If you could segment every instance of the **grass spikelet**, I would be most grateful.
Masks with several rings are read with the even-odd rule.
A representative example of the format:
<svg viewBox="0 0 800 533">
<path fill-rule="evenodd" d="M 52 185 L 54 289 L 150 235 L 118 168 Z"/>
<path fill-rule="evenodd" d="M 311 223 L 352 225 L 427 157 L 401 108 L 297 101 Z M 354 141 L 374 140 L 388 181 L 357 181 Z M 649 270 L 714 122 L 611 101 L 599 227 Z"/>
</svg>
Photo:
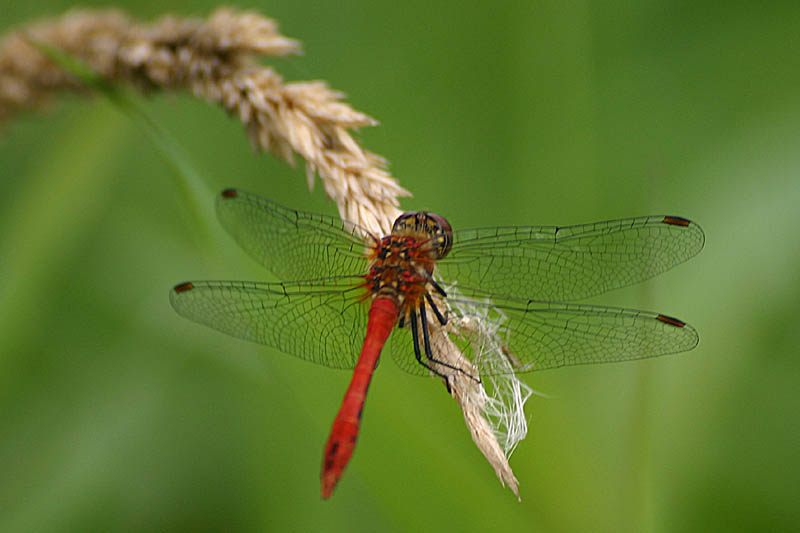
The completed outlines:
<svg viewBox="0 0 800 533">
<path fill-rule="evenodd" d="M 295 153 L 305 161 L 310 185 L 315 174 L 322 179 L 326 194 L 335 201 L 341 216 L 358 221 L 376 233 L 388 232 L 391 220 L 398 214 L 398 197 L 411 195 L 388 173 L 385 159 L 360 147 L 351 134 L 353 128 L 376 125 L 377 121 L 342 102 L 343 93 L 331 89 L 321 81 L 288 83 L 273 69 L 257 63 L 258 56 L 283 56 L 300 53 L 299 43 L 280 34 L 275 22 L 254 12 L 220 8 L 207 19 L 165 16 L 150 24 L 138 24 L 118 9 L 73 11 L 61 17 L 33 23 L 5 37 L 0 45 L 0 124 L 16 112 L 41 107 L 53 94 L 64 91 L 86 91 L 78 81 L 41 53 L 30 41 L 40 42 L 78 58 L 109 82 L 130 84 L 145 92 L 160 90 L 190 90 L 197 96 L 222 106 L 243 123 L 251 142 L 256 148 L 272 152 L 293 165 Z"/>
</svg>

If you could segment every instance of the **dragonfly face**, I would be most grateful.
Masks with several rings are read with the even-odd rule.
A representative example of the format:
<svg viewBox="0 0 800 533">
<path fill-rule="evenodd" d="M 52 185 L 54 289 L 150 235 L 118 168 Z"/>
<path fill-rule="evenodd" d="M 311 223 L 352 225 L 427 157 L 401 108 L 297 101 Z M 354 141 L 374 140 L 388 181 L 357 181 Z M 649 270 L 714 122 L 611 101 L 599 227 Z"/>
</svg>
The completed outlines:
<svg viewBox="0 0 800 533">
<path fill-rule="evenodd" d="M 436 260 L 443 258 L 449 253 L 453 242 L 453 234 L 452 229 L 448 221 L 439 215 L 425 212 L 405 212 L 395 220 L 392 230 L 392 234 L 411 236 L 423 240 L 427 240 Z"/>
</svg>

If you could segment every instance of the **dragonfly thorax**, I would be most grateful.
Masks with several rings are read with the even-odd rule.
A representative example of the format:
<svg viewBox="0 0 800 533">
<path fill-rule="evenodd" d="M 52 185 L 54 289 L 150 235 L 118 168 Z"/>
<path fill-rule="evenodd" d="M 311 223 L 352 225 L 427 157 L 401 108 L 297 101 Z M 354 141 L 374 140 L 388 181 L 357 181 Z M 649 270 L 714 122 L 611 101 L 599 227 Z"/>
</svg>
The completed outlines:
<svg viewBox="0 0 800 533">
<path fill-rule="evenodd" d="M 380 244 L 375 250 L 373 260 L 366 278 L 369 290 L 376 297 L 387 297 L 392 299 L 401 307 L 408 305 L 415 305 L 425 293 L 427 283 L 433 271 L 434 261 L 425 242 L 406 236 L 391 235 L 381 239 Z"/>
</svg>

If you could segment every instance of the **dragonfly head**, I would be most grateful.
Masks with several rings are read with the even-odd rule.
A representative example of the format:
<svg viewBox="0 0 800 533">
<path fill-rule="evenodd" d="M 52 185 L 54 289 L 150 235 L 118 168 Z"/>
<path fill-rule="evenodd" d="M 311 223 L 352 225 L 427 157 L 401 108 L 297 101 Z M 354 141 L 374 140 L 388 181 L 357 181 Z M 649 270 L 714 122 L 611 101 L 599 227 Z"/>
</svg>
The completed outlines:
<svg viewBox="0 0 800 533">
<path fill-rule="evenodd" d="M 437 214 L 422 212 L 405 212 L 396 219 L 393 225 L 392 233 L 420 237 L 429 240 L 433 254 L 433 259 L 440 259 L 446 256 L 451 249 L 453 241 L 452 228 L 446 219 Z"/>
</svg>

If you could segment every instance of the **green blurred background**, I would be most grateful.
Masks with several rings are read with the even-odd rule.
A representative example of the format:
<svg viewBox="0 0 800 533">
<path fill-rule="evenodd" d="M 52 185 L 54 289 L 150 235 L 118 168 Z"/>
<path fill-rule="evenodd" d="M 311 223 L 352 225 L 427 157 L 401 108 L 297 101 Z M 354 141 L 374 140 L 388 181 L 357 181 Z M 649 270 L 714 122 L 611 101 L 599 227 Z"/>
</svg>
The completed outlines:
<svg viewBox="0 0 800 533">
<path fill-rule="evenodd" d="M 296 0 L 243 3 L 277 19 L 284 33 L 304 42 L 305 56 L 274 62 L 286 79 L 323 79 L 348 94 L 353 106 L 377 117 L 382 125 L 360 133 L 366 147 L 389 158 L 393 172 L 414 195 L 403 208 L 437 210 L 456 227 L 510 224 L 566 224 L 653 213 L 677 214 L 697 220 L 707 232 L 706 248 L 697 258 L 654 280 L 592 301 L 654 310 L 685 319 L 699 329 L 702 342 L 693 352 L 634 363 L 566 369 L 525 376 L 534 389 L 550 396 L 529 401 L 530 433 L 510 461 L 520 481 L 521 505 L 498 481 L 468 436 L 459 409 L 436 381 L 407 376 L 390 363 L 381 364 L 374 381 L 356 454 L 331 501 L 320 501 L 318 479 L 322 448 L 350 374 L 312 365 L 215 332 L 179 318 L 168 305 L 168 288 L 185 279 L 263 279 L 266 275 L 223 234 L 203 242 L 163 158 L 138 128 L 105 101 L 63 97 L 45 113 L 21 115 L 3 130 L 0 147 L 0 531 L 171 530 L 358 531 L 786 531 L 800 528 L 800 432 L 798 420 L 800 253 L 796 229 L 800 222 L 800 4 L 796 2 L 568 2 L 315 2 Z M 336 214 L 319 186 L 309 195 L 302 170 L 251 151 L 239 124 L 219 109 L 181 94 L 148 98 L 144 107 L 181 145 L 213 190 L 236 185 L 294 207 Z M 64 12 L 71 2 L 0 0 L 1 30 L 31 19 Z M 166 12 L 207 15 L 213 2 L 129 1 L 132 14 L 149 19 Z M 202 214 L 215 226 L 210 201 Z"/>
</svg>

